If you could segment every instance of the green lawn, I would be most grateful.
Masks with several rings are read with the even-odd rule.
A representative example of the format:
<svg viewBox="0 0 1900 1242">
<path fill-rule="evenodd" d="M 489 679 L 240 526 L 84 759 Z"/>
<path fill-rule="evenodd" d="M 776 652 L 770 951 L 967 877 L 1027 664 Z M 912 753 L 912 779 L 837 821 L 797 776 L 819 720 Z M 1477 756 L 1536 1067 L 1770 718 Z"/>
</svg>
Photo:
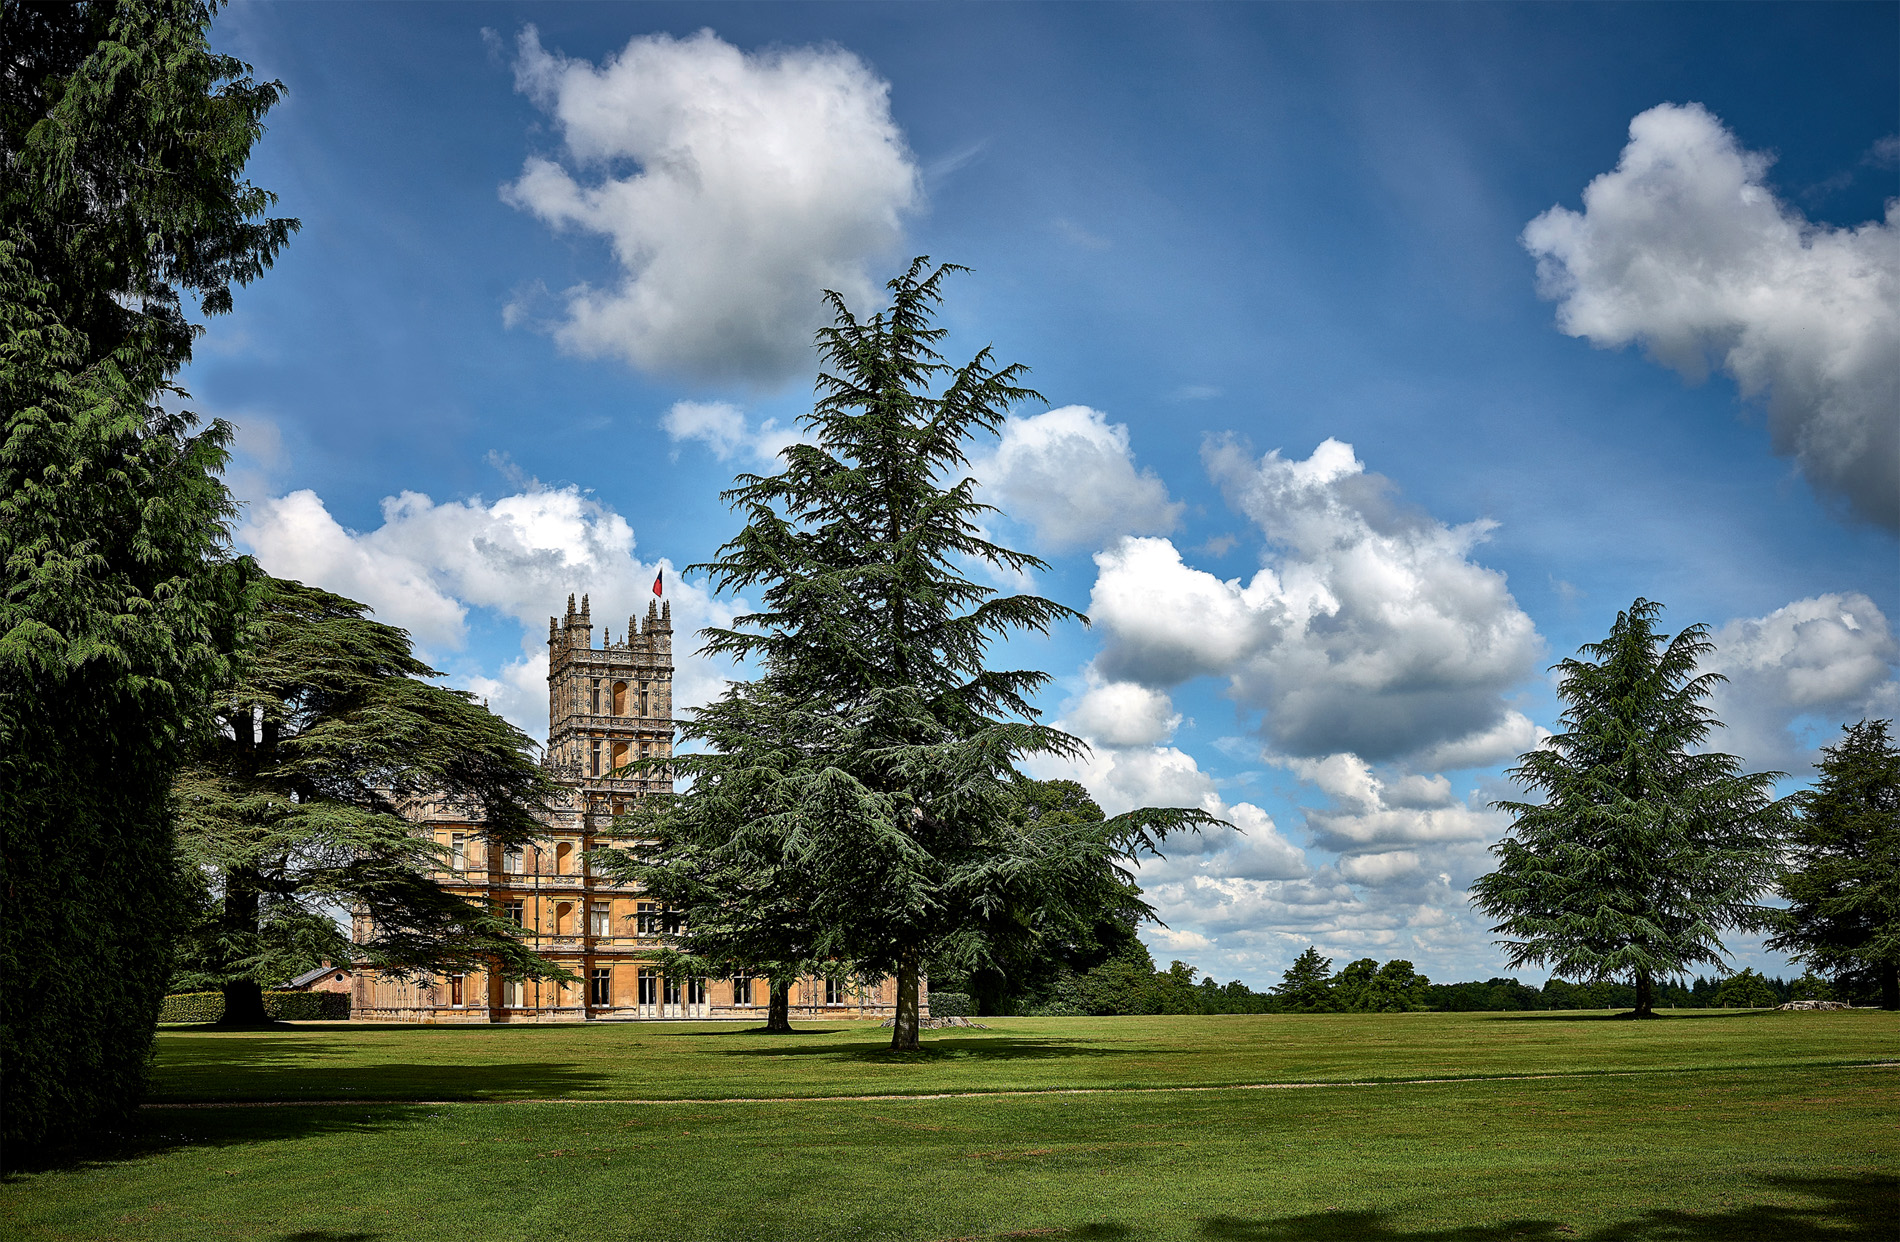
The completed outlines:
<svg viewBox="0 0 1900 1242">
<path fill-rule="evenodd" d="M 707 1025 L 519 1028 L 301 1028 L 259 1035 L 172 1029 L 161 1035 L 156 1100 L 203 1106 L 152 1108 L 111 1157 L 18 1176 L 0 1188 L 0 1233 L 9 1238 L 285 1239 L 300 1242 L 424 1238 L 1148 1238 L 1381 1240 L 1875 1238 L 1900 1237 L 1900 1070 L 1875 1064 L 1900 1056 L 1900 1015 L 1729 1013 L 1634 1023 L 1585 1014 L 994 1020 L 994 1030 L 932 1033 L 925 1054 L 896 1058 L 878 1047 L 888 1032 L 836 1023 L 777 1038 Z M 1364 1084 L 1289 1089 L 1173 1091 L 1174 1087 L 1287 1082 Z M 940 1099 L 813 1100 L 813 1095 L 1000 1092 Z M 410 1101 L 236 1108 L 223 1102 L 276 1099 Z"/>
</svg>

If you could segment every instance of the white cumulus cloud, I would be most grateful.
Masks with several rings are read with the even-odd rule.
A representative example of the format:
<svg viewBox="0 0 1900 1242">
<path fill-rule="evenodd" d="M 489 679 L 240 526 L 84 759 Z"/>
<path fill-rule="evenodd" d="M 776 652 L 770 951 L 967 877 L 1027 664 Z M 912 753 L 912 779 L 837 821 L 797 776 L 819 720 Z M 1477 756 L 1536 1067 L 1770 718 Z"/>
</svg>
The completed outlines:
<svg viewBox="0 0 1900 1242">
<path fill-rule="evenodd" d="M 722 688 L 727 670 L 692 655 L 697 628 L 729 622 L 733 612 L 697 585 L 678 581 L 668 560 L 644 561 L 635 554 L 634 533 L 623 517 L 574 488 L 532 488 L 491 502 L 475 499 L 437 503 L 426 495 L 409 491 L 383 501 L 381 526 L 362 533 L 343 527 L 314 492 L 303 490 L 253 504 L 237 534 L 267 571 L 336 592 L 371 606 L 379 620 L 409 629 L 432 659 L 465 647 L 471 608 L 492 610 L 521 626 L 522 657 L 505 668 L 481 675 L 467 687 L 491 698 L 492 705 L 532 736 L 545 736 L 546 723 L 546 618 L 563 610 L 568 594 L 590 594 L 598 645 L 609 631 L 624 639 L 628 623 L 645 614 L 654 575 L 665 568 L 675 631 L 675 707 L 707 702 Z"/>
<path fill-rule="evenodd" d="M 1108 637 L 1097 667 L 1104 678 L 1161 687 L 1208 675 L 1225 678 L 1236 701 L 1264 711 L 1263 731 L 1279 752 L 1306 756 L 1348 751 L 1378 759 L 1494 734 L 1511 721 L 1500 694 L 1532 673 L 1542 642 L 1506 587 L 1503 575 L 1473 562 L 1469 553 L 1492 529 L 1486 520 L 1453 527 L 1393 504 L 1386 481 L 1366 473 L 1350 446 L 1328 439 L 1305 461 L 1283 459 L 1277 451 L 1254 461 L 1230 441 L 1210 443 L 1205 454 L 1210 472 L 1236 507 L 1257 521 L 1270 547 L 1266 565 L 1248 582 L 1221 579 L 1186 564 L 1168 539 L 1130 538 L 1095 556 L 1098 572 L 1089 611 Z"/>
<path fill-rule="evenodd" d="M 533 155 L 503 197 L 554 227 L 599 235 L 609 242 L 619 271 L 602 287 L 587 283 L 568 290 L 555 335 L 564 347 L 584 356 L 618 355 L 638 368 L 700 380 L 780 381 L 810 366 L 812 332 L 826 320 L 820 292 L 829 287 L 861 306 L 874 295 L 864 265 L 898 247 L 904 217 L 922 201 L 918 170 L 889 108 L 889 85 L 853 54 L 835 47 L 789 47 L 746 53 L 705 30 L 683 40 L 660 34 L 637 37 L 598 66 L 544 50 L 533 26 L 520 36 L 516 85 L 551 115 L 564 143 L 563 162 Z"/>
<path fill-rule="evenodd" d="M 1136 746 L 1157 744 L 1169 740 L 1182 721 L 1167 693 L 1131 682 L 1106 682 L 1091 673 L 1087 690 L 1063 709 L 1064 727 L 1093 741 L 1111 746 Z"/>
<path fill-rule="evenodd" d="M 1557 301 L 1559 328 L 1603 348 L 1640 342 L 1661 361 L 1698 380 L 1714 361 L 1748 396 L 1765 398 L 1775 452 L 1793 457 L 1818 492 L 1842 499 L 1852 515 L 1900 530 L 1900 200 L 1889 201 L 1886 218 L 1849 229 L 1816 225 L 1775 195 L 1764 181 L 1771 157 L 1744 149 L 1715 116 L 1698 104 L 1664 104 L 1635 116 L 1618 165 L 1585 187 L 1582 212 L 1554 206 L 1527 225 L 1522 242 L 1538 260 L 1540 290 Z"/>
<path fill-rule="evenodd" d="M 1868 597 L 1857 592 L 1839 592 L 1795 601 L 1763 617 L 1734 619 L 1715 629 L 1711 636 L 1716 649 L 1707 666 L 1730 679 L 1714 695 L 1711 706 L 1729 727 L 1710 738 L 1710 747 L 1740 755 L 1753 764 L 1807 777 L 1815 743 L 1833 744 L 1840 726 L 1868 718 L 1893 718 L 1900 713 L 1900 682 L 1894 678 L 1900 647 L 1883 612 Z M 1793 727 L 1802 722 L 1813 724 L 1806 736 L 1798 736 Z"/>
<path fill-rule="evenodd" d="M 1334 802 L 1331 808 L 1306 808 L 1306 822 L 1316 845 L 1349 857 L 1405 853 L 1411 860 L 1407 872 L 1419 870 L 1420 855 L 1407 851 L 1393 852 L 1392 847 L 1479 842 L 1499 837 L 1506 821 L 1502 814 L 1455 799 L 1448 781 L 1441 775 L 1404 774 L 1395 780 L 1380 777 L 1366 761 L 1353 753 L 1339 753 L 1320 759 L 1290 759 L 1282 761 L 1301 778 L 1314 784 Z M 1383 881 L 1399 874 L 1390 858 L 1385 863 L 1365 864 L 1357 874 L 1342 860 L 1342 870 L 1357 880 L 1376 875 Z"/>
<path fill-rule="evenodd" d="M 772 417 L 754 424 L 740 407 L 728 402 L 702 402 L 683 400 L 674 404 L 662 415 L 661 426 L 675 444 L 691 441 L 703 442 L 720 461 L 729 461 L 743 452 L 750 455 L 760 466 L 774 467 L 781 450 L 806 438 L 797 427 L 783 427 Z"/>
<path fill-rule="evenodd" d="M 1177 528 L 1184 505 L 1170 499 L 1166 486 L 1153 472 L 1135 468 L 1127 426 L 1108 422 L 1104 413 L 1074 404 L 1029 417 L 1007 419 L 995 451 L 973 462 L 972 472 L 985 485 L 985 500 L 1034 530 L 1040 542 L 1052 548 L 1099 546 L 1104 540 L 1125 534 L 1164 534 Z"/>
</svg>

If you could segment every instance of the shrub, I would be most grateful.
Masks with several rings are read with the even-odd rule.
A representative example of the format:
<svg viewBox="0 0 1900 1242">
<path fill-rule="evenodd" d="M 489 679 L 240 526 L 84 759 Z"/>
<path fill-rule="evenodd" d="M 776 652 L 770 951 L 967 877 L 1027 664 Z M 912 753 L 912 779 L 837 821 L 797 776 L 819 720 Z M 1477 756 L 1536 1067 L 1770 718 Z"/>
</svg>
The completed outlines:
<svg viewBox="0 0 1900 1242">
<path fill-rule="evenodd" d="M 310 1020 L 348 1020 L 351 1013 L 351 997 L 344 993 L 318 992 L 266 992 L 263 997 L 265 1013 L 274 1020 L 285 1021 Z M 192 992 L 166 996 L 158 1020 L 163 1023 L 208 1023 L 218 1021 L 224 1014 L 224 999 L 221 992 Z"/>
<path fill-rule="evenodd" d="M 263 998 L 265 1011 L 272 1019 L 281 1021 L 304 1020 L 347 1020 L 351 1013 L 351 998 L 347 993 L 325 992 L 267 992 Z"/>
<path fill-rule="evenodd" d="M 157 1019 L 160 1023 L 204 1023 L 217 1021 L 223 1015 L 224 1003 L 222 992 L 190 992 L 169 995 L 164 998 Z"/>
<path fill-rule="evenodd" d="M 928 1001 L 931 1015 L 935 1017 L 968 1017 L 974 1013 L 974 1007 L 969 994 L 954 992 L 942 992 L 932 991 Z"/>
</svg>

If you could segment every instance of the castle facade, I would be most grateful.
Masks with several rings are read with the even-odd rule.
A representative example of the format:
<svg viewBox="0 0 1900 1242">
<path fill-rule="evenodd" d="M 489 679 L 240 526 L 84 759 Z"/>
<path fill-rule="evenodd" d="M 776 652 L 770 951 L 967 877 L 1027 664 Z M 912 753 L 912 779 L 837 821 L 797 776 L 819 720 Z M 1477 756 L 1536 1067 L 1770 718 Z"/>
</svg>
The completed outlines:
<svg viewBox="0 0 1900 1242">
<path fill-rule="evenodd" d="M 608 844 L 614 818 L 645 797 L 672 792 L 671 778 L 651 770 L 635 777 L 614 774 L 631 761 L 670 757 L 673 743 L 671 605 L 655 601 L 638 627 L 632 617 L 618 642 L 607 629 L 596 647 L 587 597 L 569 598 L 564 618 L 549 617 L 549 736 L 542 762 L 561 787 L 538 843 L 519 850 L 490 845 L 481 837 L 480 810 L 439 799 L 419 799 L 405 809 L 412 820 L 444 848 L 450 865 L 440 878 L 450 891 L 501 912 L 520 927 L 529 947 L 578 976 L 579 984 L 507 980 L 486 972 L 445 975 L 424 983 L 393 980 L 368 969 L 352 972 L 352 1020 L 439 1023 L 530 1023 L 611 1020 L 706 1019 L 763 1020 L 769 999 L 767 981 L 744 974 L 718 979 L 669 977 L 651 961 L 666 936 L 667 912 L 634 885 L 613 882 L 590 868 L 589 855 Z M 895 980 L 869 985 L 812 978 L 793 985 L 790 1001 L 793 1018 L 890 1018 L 895 1014 Z"/>
</svg>

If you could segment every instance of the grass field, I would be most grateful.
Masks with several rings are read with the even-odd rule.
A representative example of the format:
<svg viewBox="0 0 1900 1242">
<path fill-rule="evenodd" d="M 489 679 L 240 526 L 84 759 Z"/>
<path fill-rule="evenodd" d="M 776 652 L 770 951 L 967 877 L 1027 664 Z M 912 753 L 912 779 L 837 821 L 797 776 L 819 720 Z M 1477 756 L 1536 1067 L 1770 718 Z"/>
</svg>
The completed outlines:
<svg viewBox="0 0 1900 1242">
<path fill-rule="evenodd" d="M 706 1025 L 460 1028 L 301 1027 L 257 1034 L 174 1028 L 161 1034 L 153 1103 L 117 1149 L 90 1160 L 18 1175 L 0 1187 L 0 1233 L 9 1239 L 226 1238 L 335 1242 L 429 1238 L 964 1238 L 1402 1240 L 1900 1238 L 1900 1067 L 1900 1015 L 1712 1011 L 1638 1024 L 1594 1014 L 994 1019 L 992 1029 L 931 1032 L 923 1054 L 890 1055 L 877 1028 L 816 1024 L 786 1038 Z"/>
</svg>

